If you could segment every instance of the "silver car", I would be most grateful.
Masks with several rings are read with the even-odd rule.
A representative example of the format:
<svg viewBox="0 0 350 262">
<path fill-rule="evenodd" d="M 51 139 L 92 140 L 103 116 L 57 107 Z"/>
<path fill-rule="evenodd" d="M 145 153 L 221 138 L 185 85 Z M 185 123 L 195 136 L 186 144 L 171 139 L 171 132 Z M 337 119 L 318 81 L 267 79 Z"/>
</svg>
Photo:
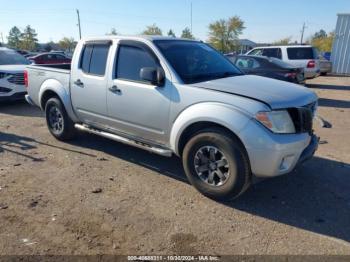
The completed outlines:
<svg viewBox="0 0 350 262">
<path fill-rule="evenodd" d="M 28 66 L 28 90 L 27 101 L 45 111 L 48 128 L 52 135 L 60 140 L 72 139 L 78 129 L 166 156 L 176 155 L 182 158 L 185 171 L 189 181 L 201 192 L 207 196 L 217 199 L 227 199 L 237 197 L 247 189 L 254 175 L 261 177 L 271 177 L 286 174 L 293 170 L 296 165 L 312 157 L 317 148 L 318 139 L 313 132 L 312 123 L 317 107 L 317 97 L 314 92 L 298 85 L 262 77 L 244 74 L 216 50 L 202 42 L 180 39 L 157 37 L 137 37 L 108 36 L 100 38 L 92 38 L 81 40 L 76 47 L 71 66 L 64 65 L 47 67 L 35 66 Z"/>
</svg>

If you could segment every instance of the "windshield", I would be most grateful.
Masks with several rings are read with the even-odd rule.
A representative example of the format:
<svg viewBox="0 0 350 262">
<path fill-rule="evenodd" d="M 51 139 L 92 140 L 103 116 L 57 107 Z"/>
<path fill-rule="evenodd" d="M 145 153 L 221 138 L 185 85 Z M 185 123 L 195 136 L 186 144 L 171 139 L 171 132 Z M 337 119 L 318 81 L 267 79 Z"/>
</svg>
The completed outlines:
<svg viewBox="0 0 350 262">
<path fill-rule="evenodd" d="M 242 75 L 242 72 L 227 59 L 216 50 L 206 44 L 194 41 L 176 40 L 157 40 L 153 42 L 160 50 L 164 56 L 181 78 L 185 84 L 189 84 L 193 83 L 206 81 L 233 76 Z"/>
<path fill-rule="evenodd" d="M 16 52 L 12 50 L 0 50 L 0 65 L 26 65 L 31 63 L 24 57 Z"/>
</svg>

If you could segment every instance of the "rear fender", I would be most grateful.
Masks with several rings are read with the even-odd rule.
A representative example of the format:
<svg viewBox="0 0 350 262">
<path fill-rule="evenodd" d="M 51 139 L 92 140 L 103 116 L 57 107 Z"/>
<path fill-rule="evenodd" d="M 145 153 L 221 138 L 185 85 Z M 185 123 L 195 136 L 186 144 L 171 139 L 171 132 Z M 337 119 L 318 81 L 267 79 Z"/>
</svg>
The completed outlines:
<svg viewBox="0 0 350 262">
<path fill-rule="evenodd" d="M 64 87 L 60 82 L 54 79 L 49 79 L 45 81 L 44 81 L 40 89 L 39 96 L 40 106 L 42 110 L 45 110 L 45 105 L 42 104 L 42 99 L 46 92 L 51 91 L 55 93 L 59 98 L 62 102 L 68 115 L 74 123 L 75 122 L 79 122 L 79 120 L 75 114 L 71 103 L 71 100 L 69 92 L 68 87 Z"/>
</svg>

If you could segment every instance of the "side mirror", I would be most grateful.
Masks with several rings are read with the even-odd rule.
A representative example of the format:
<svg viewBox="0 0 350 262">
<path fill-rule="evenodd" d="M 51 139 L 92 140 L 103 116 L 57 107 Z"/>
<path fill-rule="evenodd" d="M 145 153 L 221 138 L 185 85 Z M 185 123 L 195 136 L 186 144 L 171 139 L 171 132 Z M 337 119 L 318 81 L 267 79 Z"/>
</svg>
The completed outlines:
<svg viewBox="0 0 350 262">
<path fill-rule="evenodd" d="M 140 78 L 145 81 L 149 82 L 153 85 L 160 86 L 158 87 L 164 86 L 165 82 L 165 74 L 164 70 L 160 67 L 145 67 L 140 70 Z"/>
</svg>

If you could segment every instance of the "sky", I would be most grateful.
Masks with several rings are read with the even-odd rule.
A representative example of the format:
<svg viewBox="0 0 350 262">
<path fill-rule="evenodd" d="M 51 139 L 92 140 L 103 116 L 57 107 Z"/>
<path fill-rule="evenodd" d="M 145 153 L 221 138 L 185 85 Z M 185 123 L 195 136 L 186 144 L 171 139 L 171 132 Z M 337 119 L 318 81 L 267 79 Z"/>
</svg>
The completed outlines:
<svg viewBox="0 0 350 262">
<path fill-rule="evenodd" d="M 314 33 L 322 29 L 329 32 L 335 29 L 336 22 L 338 13 L 350 13 L 350 0 L 217 0 L 97 0 L 48 0 L 44 1 L 32 0 L 0 0 L 0 42 L 1 40 L 1 32 L 5 42 L 9 31 L 14 25 L 22 29 L 29 24 L 34 28 L 38 34 L 39 42 L 57 41 L 65 37 L 79 38 L 76 9 L 79 9 L 81 18 L 82 36 L 95 36 L 104 35 L 115 28 L 119 34 L 133 35 L 141 33 L 147 25 L 157 24 L 165 35 L 170 28 L 179 36 L 184 28 L 191 26 L 191 2 L 193 7 L 193 33 L 195 37 L 204 41 L 208 39 L 208 25 L 219 19 L 224 19 L 237 15 L 244 21 L 246 28 L 240 38 L 246 38 L 259 43 L 267 43 L 290 37 L 294 40 L 300 40 L 302 25 L 306 23 L 305 37 L 309 37 Z"/>
</svg>

